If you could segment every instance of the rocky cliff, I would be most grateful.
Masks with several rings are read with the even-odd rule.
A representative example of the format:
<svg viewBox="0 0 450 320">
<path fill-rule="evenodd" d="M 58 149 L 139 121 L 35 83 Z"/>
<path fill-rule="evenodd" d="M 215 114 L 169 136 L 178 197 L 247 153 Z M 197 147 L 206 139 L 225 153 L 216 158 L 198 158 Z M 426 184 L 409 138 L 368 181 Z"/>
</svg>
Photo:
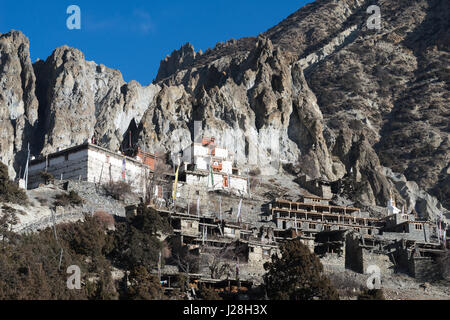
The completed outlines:
<svg viewBox="0 0 450 320">
<path fill-rule="evenodd" d="M 10 167 L 10 175 L 14 173 L 13 167 L 16 165 L 16 169 L 21 169 L 19 163 L 23 164 L 27 154 L 28 144 L 33 132 L 33 128 L 37 122 L 38 118 L 38 101 L 35 95 L 36 80 L 31 61 L 29 51 L 29 41 L 21 32 L 15 31 L 5 34 L 0 34 L 0 119 L 1 123 L 0 134 L 0 160 Z"/>
<path fill-rule="evenodd" d="M 58 48 L 46 61 L 30 62 L 28 40 L 19 31 L 1 35 L 0 42 L 1 63 L 0 68 L 0 115 L 2 122 L 0 137 L 2 160 L 17 171 L 23 163 L 24 144 L 31 142 L 33 154 L 47 153 L 83 142 L 94 137 L 102 146 L 116 150 L 128 142 L 127 133 L 131 129 L 134 140 L 145 144 L 151 150 L 159 147 L 176 154 L 191 143 L 194 121 L 202 121 L 205 134 L 218 137 L 219 142 L 234 152 L 239 165 L 265 168 L 268 174 L 277 172 L 278 167 L 273 168 L 273 158 L 294 165 L 296 173 L 329 180 L 345 179 L 351 188 L 353 200 L 370 205 L 384 205 L 392 187 L 400 200 L 412 207 L 429 206 L 428 213 L 443 210 L 433 195 L 450 209 L 450 163 L 449 55 L 450 5 L 446 0 L 320 0 L 304 7 L 258 37 L 230 40 L 204 52 L 196 52 L 189 43 L 164 59 L 155 82 L 145 88 L 135 82 L 125 83 L 119 71 L 87 61 L 79 50 L 67 47 Z M 365 11 L 372 3 L 381 7 L 382 21 L 381 30 L 368 30 L 366 23 L 370 15 Z"/>
</svg>

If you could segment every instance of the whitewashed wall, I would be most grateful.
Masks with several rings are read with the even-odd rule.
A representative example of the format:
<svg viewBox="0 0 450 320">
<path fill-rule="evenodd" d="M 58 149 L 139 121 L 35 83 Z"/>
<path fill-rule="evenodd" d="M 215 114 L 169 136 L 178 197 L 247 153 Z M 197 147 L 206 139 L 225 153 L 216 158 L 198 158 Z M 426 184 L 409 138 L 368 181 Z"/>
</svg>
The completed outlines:
<svg viewBox="0 0 450 320">
<path fill-rule="evenodd" d="M 214 151 L 215 153 L 215 157 L 218 158 L 226 159 L 228 156 L 228 150 L 221 148 L 215 148 Z"/>
<path fill-rule="evenodd" d="M 61 179 L 61 173 L 64 180 L 79 180 L 102 184 L 113 182 L 123 181 L 122 175 L 123 161 L 123 156 L 99 149 L 91 146 L 92 147 L 70 153 L 67 159 L 64 154 L 55 158 L 49 159 L 49 163 L 47 171 L 53 175 L 55 179 Z M 125 160 L 125 181 L 131 185 L 133 191 L 141 194 L 145 194 L 146 181 L 150 174 L 149 168 L 136 160 L 126 157 Z M 40 176 L 40 171 L 45 171 L 46 166 L 45 159 L 41 162 L 30 166 L 29 173 L 29 183 L 28 188 L 31 189 L 37 188 L 40 184 L 44 182 Z"/>
<path fill-rule="evenodd" d="M 218 173 L 213 174 L 214 179 L 214 190 L 232 189 L 240 191 L 245 194 L 248 193 L 248 182 L 246 178 L 242 177 L 234 176 L 230 175 L 230 182 L 229 187 L 224 187 L 223 179 L 228 177 Z M 210 174 L 204 175 L 196 174 L 192 173 L 188 173 L 186 176 L 186 185 L 193 185 L 208 188 L 212 188 L 211 183 L 211 178 Z"/>
<path fill-rule="evenodd" d="M 232 169 L 233 165 L 232 161 L 223 161 L 222 164 L 222 172 L 227 174 L 231 174 L 233 173 Z"/>
<path fill-rule="evenodd" d="M 197 170 L 208 170 L 209 168 L 209 164 L 210 162 L 209 157 L 197 156 L 195 158 L 195 163 L 194 161 Z"/>
<path fill-rule="evenodd" d="M 205 157 L 209 156 L 209 147 L 205 147 L 200 144 L 194 144 L 193 146 L 193 150 L 192 154 L 195 156 L 200 156 Z"/>
<path fill-rule="evenodd" d="M 123 169 L 123 156 L 107 153 L 100 150 L 93 149 L 89 149 L 88 164 L 88 181 L 103 184 L 114 182 L 123 181 L 122 173 Z M 148 168 L 140 163 L 129 158 L 125 158 L 125 181 L 130 184 L 133 190 L 138 193 L 144 194 L 146 185 L 145 181 L 149 176 L 150 172 Z"/>
<path fill-rule="evenodd" d="M 234 176 L 230 176 L 230 185 L 231 189 L 239 190 L 243 192 L 244 193 L 248 193 L 248 182 L 247 178 Z"/>
</svg>

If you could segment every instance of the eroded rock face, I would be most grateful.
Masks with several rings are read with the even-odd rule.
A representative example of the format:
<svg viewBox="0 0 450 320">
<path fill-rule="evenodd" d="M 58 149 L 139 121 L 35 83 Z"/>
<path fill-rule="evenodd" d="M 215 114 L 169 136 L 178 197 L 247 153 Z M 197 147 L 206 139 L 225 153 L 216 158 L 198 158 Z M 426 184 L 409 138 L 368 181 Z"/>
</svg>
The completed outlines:
<svg viewBox="0 0 450 320">
<path fill-rule="evenodd" d="M 85 60 L 83 53 L 76 49 L 65 46 L 55 50 L 51 56 L 44 62 L 36 63 L 35 68 L 38 79 L 38 94 L 40 102 L 40 118 L 39 135 L 43 154 L 54 152 L 59 148 L 65 148 L 83 143 L 94 138 L 102 145 L 113 150 L 118 150 L 131 121 L 139 123 L 153 98 L 159 90 L 159 86 L 153 85 L 142 87 L 136 82 L 125 83 L 120 72 Z"/>
<path fill-rule="evenodd" d="M 41 61 L 34 65 L 37 80 L 36 90 L 39 101 L 39 122 L 36 126 L 36 103 L 31 90 L 26 90 L 27 98 L 12 100 L 9 106 L 17 104 L 25 122 L 27 118 L 40 144 L 36 153 L 46 153 L 81 143 L 93 137 L 103 146 L 115 150 L 126 144 L 127 128 L 134 127 L 134 141 L 140 141 L 151 151 L 163 149 L 177 155 L 192 143 L 194 121 L 203 121 L 204 135 L 216 137 L 219 144 L 233 152 L 239 166 L 260 167 L 266 175 L 278 172 L 280 162 L 297 164 L 301 174 L 334 181 L 344 177 L 352 189 L 352 200 L 369 205 L 385 205 L 391 189 L 396 189 L 399 197 L 416 208 L 422 200 L 426 212 L 434 215 L 436 210 L 444 210 L 428 192 L 437 197 L 449 208 L 449 115 L 448 99 L 449 19 L 450 11 L 448 2 L 437 0 L 394 1 L 382 0 L 378 4 L 382 9 L 382 30 L 368 30 L 366 26 L 368 1 L 347 0 L 343 1 L 323 0 L 306 6 L 257 38 L 245 38 L 222 43 L 204 53 L 196 53 L 191 45 L 185 45 L 163 61 L 155 83 L 145 88 L 136 82 L 124 83 L 120 72 L 86 61 L 80 51 L 67 47 L 58 48 L 45 62 Z M 2 156 L 13 162 L 14 146 L 23 150 L 23 139 L 10 138 L 13 130 L 10 107 L 1 107 L 1 119 L 8 119 L 2 133 Z M 28 88 L 33 80 L 33 69 L 25 82 L 16 69 L 11 74 L 20 88 Z M 396 181 L 384 170 L 385 166 L 404 176 L 405 181 Z M 9 53 L 20 61 L 20 45 L 14 44 Z M 19 124 L 14 137 L 22 135 Z"/>
<path fill-rule="evenodd" d="M 156 76 L 156 81 L 160 81 L 168 77 L 177 71 L 186 67 L 193 63 L 197 55 L 194 48 L 191 44 L 187 43 L 178 50 L 176 50 L 169 56 L 168 56 L 163 60 L 161 62 L 157 77 Z"/>
<path fill-rule="evenodd" d="M 15 170 L 20 172 L 20 167 L 25 164 L 27 146 L 32 133 L 32 129 L 38 118 L 38 102 L 35 95 L 35 77 L 29 54 L 29 41 L 20 31 L 12 31 L 11 32 L 0 35 L 0 120 L 1 124 L 0 131 L 0 157 L 1 161 L 8 165 L 10 176 L 15 176 Z"/>
</svg>

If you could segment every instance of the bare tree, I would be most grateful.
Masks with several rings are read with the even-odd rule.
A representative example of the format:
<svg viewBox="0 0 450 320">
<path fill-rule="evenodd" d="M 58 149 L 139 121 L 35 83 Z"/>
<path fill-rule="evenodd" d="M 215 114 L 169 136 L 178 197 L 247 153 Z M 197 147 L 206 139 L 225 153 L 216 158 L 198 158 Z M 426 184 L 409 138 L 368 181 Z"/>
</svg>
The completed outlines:
<svg viewBox="0 0 450 320">
<path fill-rule="evenodd" d="M 5 247 L 5 243 L 6 239 L 11 237 L 14 234 L 12 230 L 13 226 L 18 224 L 19 220 L 16 214 L 16 210 L 6 205 L 1 208 L 3 212 L 0 216 L 0 236 L 2 240 L 2 244 L 4 249 Z"/>
<path fill-rule="evenodd" d="M 223 248 L 208 248 L 206 246 L 203 250 L 205 253 L 204 265 L 205 263 L 208 268 L 212 279 L 219 279 L 227 273 L 233 272 L 233 263 L 237 258 L 239 256 L 237 248 L 235 243 L 225 245 Z"/>
<path fill-rule="evenodd" d="M 147 190 L 146 199 L 149 201 L 155 200 L 157 197 L 155 193 L 157 186 L 158 186 L 164 189 L 168 192 L 170 191 L 170 182 L 167 181 L 167 176 L 171 171 L 171 167 L 165 163 L 166 154 L 160 148 L 156 155 L 155 163 L 153 172 L 147 180 Z"/>
<path fill-rule="evenodd" d="M 182 248 L 182 249 L 176 252 L 172 252 L 172 258 L 173 260 L 179 268 L 186 276 L 188 281 L 189 281 L 191 272 L 192 273 L 198 271 L 200 259 L 198 255 L 194 254 L 185 247 Z"/>
</svg>

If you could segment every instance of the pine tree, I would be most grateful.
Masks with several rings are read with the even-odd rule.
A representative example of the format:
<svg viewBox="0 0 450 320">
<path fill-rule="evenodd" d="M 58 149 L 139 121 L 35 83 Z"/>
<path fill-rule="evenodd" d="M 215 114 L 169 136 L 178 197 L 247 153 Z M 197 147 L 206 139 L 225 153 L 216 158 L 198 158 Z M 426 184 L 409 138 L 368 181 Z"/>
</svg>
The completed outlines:
<svg viewBox="0 0 450 320">
<path fill-rule="evenodd" d="M 318 257 L 313 253 L 299 240 L 291 240 L 282 245 L 281 250 L 281 257 L 276 255 L 272 256 L 272 261 L 264 266 L 267 271 L 264 277 L 268 297 L 273 300 L 337 300 L 338 296 L 337 292 L 328 279 L 323 273 L 323 267 Z"/>
</svg>

